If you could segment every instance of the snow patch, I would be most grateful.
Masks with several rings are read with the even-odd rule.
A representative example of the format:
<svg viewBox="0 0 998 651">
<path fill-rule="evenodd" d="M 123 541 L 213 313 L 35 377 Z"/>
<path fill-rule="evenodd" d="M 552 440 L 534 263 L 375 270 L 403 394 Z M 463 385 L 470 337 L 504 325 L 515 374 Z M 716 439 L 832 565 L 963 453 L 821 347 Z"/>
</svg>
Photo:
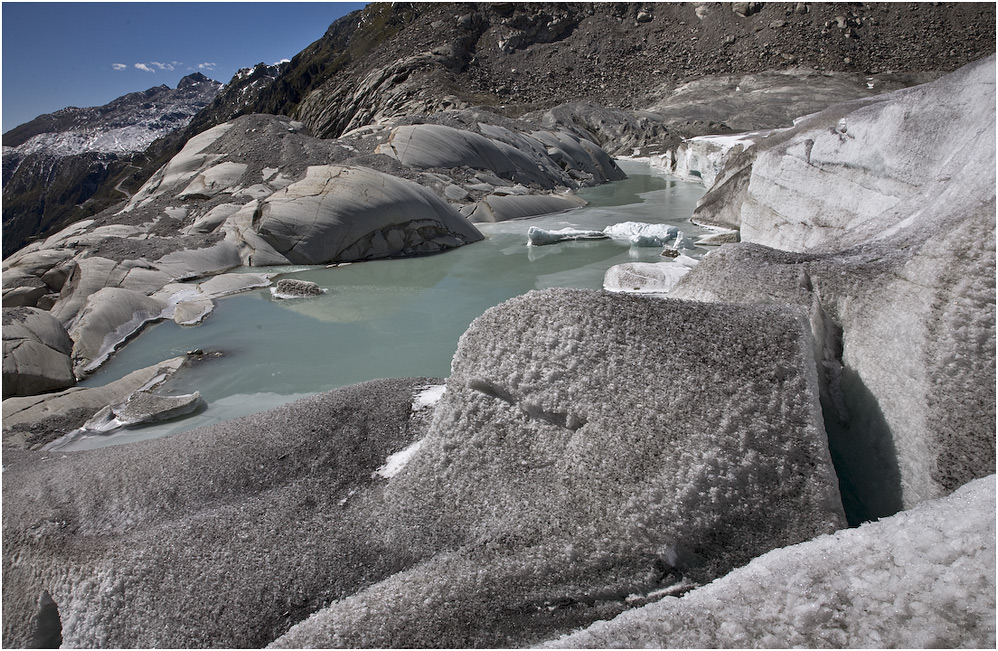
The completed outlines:
<svg viewBox="0 0 998 651">
<path fill-rule="evenodd" d="M 435 406 L 446 392 L 446 384 L 434 385 L 419 388 L 422 389 L 413 396 L 412 409 L 413 412 L 418 412 Z"/>
<path fill-rule="evenodd" d="M 389 479 L 397 475 L 409 462 L 414 457 L 421 447 L 423 441 L 422 438 L 403 450 L 387 457 L 385 464 L 380 467 L 372 474 L 372 478 L 379 476 L 386 479 Z"/>
</svg>

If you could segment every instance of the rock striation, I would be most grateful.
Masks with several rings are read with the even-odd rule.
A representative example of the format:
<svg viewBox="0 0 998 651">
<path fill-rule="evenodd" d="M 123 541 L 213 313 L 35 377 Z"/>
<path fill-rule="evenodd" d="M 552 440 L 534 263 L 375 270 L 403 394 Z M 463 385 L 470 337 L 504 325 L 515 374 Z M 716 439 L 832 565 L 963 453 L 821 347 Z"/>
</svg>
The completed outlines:
<svg viewBox="0 0 998 651">
<path fill-rule="evenodd" d="M 320 264 L 332 262 L 346 262 L 434 253 L 482 239 L 481 234 L 446 202 L 418 185 L 365 167 L 315 166 L 309 167 L 304 178 L 260 202 L 253 216 L 253 228 L 262 240 L 287 261 L 296 264 Z"/>
</svg>

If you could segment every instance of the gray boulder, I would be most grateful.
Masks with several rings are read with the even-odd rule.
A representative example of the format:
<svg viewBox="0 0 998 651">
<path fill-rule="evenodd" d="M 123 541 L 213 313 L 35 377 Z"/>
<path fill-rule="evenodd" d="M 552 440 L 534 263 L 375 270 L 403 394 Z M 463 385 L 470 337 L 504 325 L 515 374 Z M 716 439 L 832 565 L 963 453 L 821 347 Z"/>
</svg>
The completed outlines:
<svg viewBox="0 0 998 651">
<path fill-rule="evenodd" d="M 31 307 L 38 306 L 41 301 L 54 299 L 61 290 L 72 268 L 73 251 L 61 248 L 23 251 L 3 261 L 3 306 L 8 307 L 27 306 Z"/>
<path fill-rule="evenodd" d="M 277 283 L 271 290 L 272 295 L 278 298 L 297 298 L 317 296 L 323 295 L 324 291 L 317 283 L 296 279 L 281 279 Z"/>
<path fill-rule="evenodd" d="M 294 264 L 318 264 L 404 256 L 441 251 L 482 239 L 482 235 L 464 218 L 440 198 L 416 184 L 366 168 L 335 166 L 315 166 L 308 169 L 305 178 L 263 201 L 254 216 L 255 229 L 262 239 Z"/>
<path fill-rule="evenodd" d="M 3 350 L 3 397 L 30 395 L 63 389 L 73 386 L 76 382 L 70 358 L 72 342 L 60 322 L 47 312 L 33 307 L 22 307 L 12 308 L 4 307 L 2 328 Z"/>
<path fill-rule="evenodd" d="M 23 307 L 36 307 L 40 299 L 51 291 L 42 280 L 34 276 L 22 273 L 5 271 L 3 275 L 4 285 L 2 299 L 2 304 L 4 308 Z"/>
</svg>

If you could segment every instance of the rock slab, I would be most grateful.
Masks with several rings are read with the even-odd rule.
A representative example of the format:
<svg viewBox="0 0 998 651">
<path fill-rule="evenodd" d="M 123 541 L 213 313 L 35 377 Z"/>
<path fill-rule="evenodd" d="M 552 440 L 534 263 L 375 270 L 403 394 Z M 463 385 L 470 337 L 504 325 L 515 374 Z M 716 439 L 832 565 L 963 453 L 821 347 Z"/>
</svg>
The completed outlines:
<svg viewBox="0 0 998 651">
<path fill-rule="evenodd" d="M 48 312 L 32 307 L 3 307 L 3 398 L 31 395 L 68 388 L 76 383 L 70 356 L 73 344 L 61 323 Z"/>
<path fill-rule="evenodd" d="M 437 252 L 482 239 L 477 229 L 440 198 L 414 183 L 362 167 L 332 166 L 313 166 L 308 169 L 305 178 L 264 200 L 253 216 L 254 228 L 265 241 L 294 264 L 323 264 L 333 262 L 345 262 Z"/>
</svg>

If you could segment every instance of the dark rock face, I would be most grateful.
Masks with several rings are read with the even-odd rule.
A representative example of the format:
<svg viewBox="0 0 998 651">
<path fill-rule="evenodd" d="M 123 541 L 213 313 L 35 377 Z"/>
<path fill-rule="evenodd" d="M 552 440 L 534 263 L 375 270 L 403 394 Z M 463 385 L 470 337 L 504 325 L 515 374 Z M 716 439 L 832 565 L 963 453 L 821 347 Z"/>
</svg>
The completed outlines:
<svg viewBox="0 0 998 651">
<path fill-rule="evenodd" d="M 5 258 L 17 251 L 31 239 L 61 225 L 71 223 L 86 216 L 92 210 L 107 203 L 93 197 L 104 183 L 127 168 L 129 156 L 106 153 L 88 153 L 59 157 L 41 153 L 22 155 L 15 152 L 9 155 L 5 152 L 3 159 L 4 176 L 3 197 L 3 235 L 2 254 Z M 119 193 L 114 193 L 113 202 L 125 198 Z"/>
<path fill-rule="evenodd" d="M 986 4 L 891 4 L 855 5 L 807 2 L 799 12 L 793 3 L 756 3 L 743 17 L 723 6 L 666 3 L 646 6 L 637 4 L 497 3 L 450 5 L 374 5 L 333 25 L 325 36 L 293 59 L 286 72 L 260 95 L 258 110 L 284 112 L 306 123 L 316 135 L 336 135 L 381 115 L 397 115 L 418 105 L 424 112 L 443 102 L 500 107 L 511 114 L 579 100 L 620 108 L 642 108 L 647 94 L 662 85 L 673 86 L 696 77 L 798 67 L 868 74 L 933 70 L 948 71 L 993 52 L 995 33 L 994 7 Z M 389 95 L 405 88 L 403 105 L 385 102 Z"/>
</svg>

